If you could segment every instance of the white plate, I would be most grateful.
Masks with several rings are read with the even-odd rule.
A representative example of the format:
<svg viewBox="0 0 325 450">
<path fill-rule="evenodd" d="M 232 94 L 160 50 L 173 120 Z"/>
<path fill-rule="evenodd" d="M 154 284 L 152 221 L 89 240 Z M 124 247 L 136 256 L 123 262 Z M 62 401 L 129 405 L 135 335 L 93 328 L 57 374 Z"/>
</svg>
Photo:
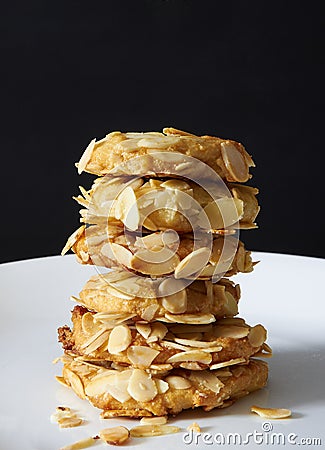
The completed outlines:
<svg viewBox="0 0 325 450">
<path fill-rule="evenodd" d="M 199 410 L 185 412 L 168 422 L 182 428 L 184 432 L 169 436 L 134 439 L 125 447 L 130 448 L 158 449 L 210 448 L 216 436 L 217 441 L 213 447 L 224 440 L 231 439 L 231 433 L 238 433 L 237 439 L 250 440 L 246 448 L 270 448 L 272 439 L 286 440 L 286 447 L 293 447 L 305 438 L 320 438 L 325 445 L 324 423 L 325 393 L 324 383 L 325 365 L 324 350 L 325 346 L 324 333 L 325 299 L 322 283 L 325 275 L 325 260 L 295 256 L 260 253 L 255 253 L 254 258 L 262 260 L 253 273 L 237 276 L 243 288 L 239 314 L 251 324 L 262 322 L 269 330 L 269 344 L 273 347 L 274 356 L 270 361 L 270 379 L 267 387 L 240 400 L 230 408 L 205 413 Z M 1 349 L 0 450 L 57 450 L 63 446 L 89 436 L 96 435 L 100 429 L 119 424 L 132 427 L 139 421 L 120 419 L 99 420 L 99 411 L 77 397 L 68 389 L 60 385 L 54 380 L 54 376 L 60 373 L 60 364 L 52 366 L 51 361 L 62 353 L 56 335 L 57 326 L 70 323 L 70 310 L 74 307 L 68 296 L 78 293 L 86 280 L 95 273 L 95 268 L 77 265 L 73 256 L 44 258 L 0 265 L 1 313 L 0 319 Z M 67 405 L 78 410 L 87 422 L 81 427 L 60 430 L 57 425 L 50 423 L 49 417 L 57 405 Z M 270 407 L 283 407 L 293 409 L 293 418 L 284 420 L 268 421 L 248 412 L 252 404 Z M 199 436 L 198 444 L 182 442 L 186 428 L 193 421 L 197 421 L 206 437 Z M 109 448 L 104 444 L 99 444 L 96 448 Z M 260 439 L 261 444 L 254 444 L 254 439 Z M 308 448 L 318 448 L 316 442 Z M 224 444 L 223 449 L 232 447 Z"/>
</svg>

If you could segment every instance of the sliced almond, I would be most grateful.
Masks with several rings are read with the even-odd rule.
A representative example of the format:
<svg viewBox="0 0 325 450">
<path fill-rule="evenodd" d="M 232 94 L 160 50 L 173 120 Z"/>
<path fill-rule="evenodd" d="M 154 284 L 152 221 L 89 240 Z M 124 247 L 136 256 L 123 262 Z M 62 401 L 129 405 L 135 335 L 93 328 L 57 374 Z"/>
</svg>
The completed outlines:
<svg viewBox="0 0 325 450">
<path fill-rule="evenodd" d="M 157 254 L 157 262 L 155 263 L 146 261 L 144 258 L 143 260 L 139 251 L 130 259 L 130 263 L 128 267 L 132 268 L 132 269 L 147 275 L 155 276 L 159 276 L 166 275 L 172 273 L 179 263 L 179 257 L 171 251 L 169 249 L 169 254 L 171 255 L 169 259 L 163 261 L 159 261 L 160 256 L 158 251 Z M 150 253 L 153 254 L 153 252 Z"/>
<path fill-rule="evenodd" d="M 85 397 L 85 393 L 83 384 L 81 379 L 78 375 L 68 368 L 64 366 L 63 371 L 63 377 L 72 388 L 77 395 L 82 399 L 86 398 Z"/>
<path fill-rule="evenodd" d="M 167 189 L 176 190 L 181 190 L 185 191 L 190 189 L 190 185 L 184 181 L 183 180 L 175 179 L 170 179 L 166 181 L 162 183 L 161 183 L 160 187 Z"/>
<path fill-rule="evenodd" d="M 71 235 L 68 239 L 64 247 L 61 252 L 61 255 L 65 255 L 73 246 L 79 239 L 84 232 L 85 228 L 85 225 L 82 225 L 73 233 Z"/>
<path fill-rule="evenodd" d="M 168 296 L 164 297 L 162 297 L 162 306 L 168 311 L 173 314 L 180 314 L 186 312 L 187 308 L 187 294 L 185 289 Z"/>
<path fill-rule="evenodd" d="M 214 315 L 208 313 L 206 314 L 182 314 L 178 315 L 174 314 L 166 313 L 165 316 L 167 320 L 171 322 L 175 322 L 181 324 L 198 324 L 196 325 L 203 324 L 208 324 L 213 322 L 216 320 L 214 316 Z"/>
<path fill-rule="evenodd" d="M 236 358 L 226 361 L 214 364 L 209 367 L 210 370 L 215 370 L 230 366 L 246 362 L 246 359 L 242 357 L 238 358 Z"/>
<path fill-rule="evenodd" d="M 64 378 L 64 377 L 59 376 L 55 376 L 55 379 L 62 385 L 66 387 L 70 386 L 66 383 L 66 382 Z"/>
<path fill-rule="evenodd" d="M 155 382 L 152 379 L 144 370 L 138 369 L 134 369 L 130 378 L 127 389 L 129 393 L 133 399 L 139 402 L 144 402 L 151 401 L 157 394 L 157 390 Z"/>
<path fill-rule="evenodd" d="M 199 425 L 195 422 L 192 423 L 192 424 L 187 427 L 188 432 L 189 431 L 192 431 L 198 433 L 202 432 L 201 431 L 201 429 Z"/>
<path fill-rule="evenodd" d="M 163 380 L 162 380 L 158 378 L 156 379 L 154 379 L 157 388 L 158 394 L 163 394 L 168 391 L 169 387 L 169 384 Z"/>
<path fill-rule="evenodd" d="M 128 185 L 120 194 L 117 199 L 115 203 L 115 214 L 116 218 L 122 221 L 126 227 L 133 231 L 137 230 L 139 224 L 140 218 L 138 209 L 137 204 L 137 200 L 133 189 Z"/>
<path fill-rule="evenodd" d="M 152 149 L 156 149 L 166 148 L 177 143 L 179 139 L 178 137 L 161 135 L 162 136 L 151 137 L 140 139 L 138 142 L 138 147 L 142 147 Z"/>
<path fill-rule="evenodd" d="M 113 445 L 121 445 L 126 442 L 129 438 L 130 437 L 130 433 L 128 429 L 122 426 L 116 426 L 118 427 L 107 428 L 100 431 L 99 434 L 100 438 L 108 444 Z"/>
<path fill-rule="evenodd" d="M 109 394 L 118 401 L 122 403 L 130 399 L 130 395 L 127 389 L 130 378 L 132 374 L 132 370 L 126 370 L 107 375 L 90 382 L 86 387 L 86 394 L 91 397 L 108 393 Z"/>
<path fill-rule="evenodd" d="M 87 313 L 83 314 L 81 322 L 82 329 L 85 334 L 93 334 L 97 332 L 98 330 L 98 323 L 95 322 L 93 318 L 93 314 L 89 312 L 85 312 Z"/>
<path fill-rule="evenodd" d="M 227 169 L 234 181 L 243 182 L 247 181 L 248 175 L 248 168 L 244 157 L 241 153 L 235 146 L 235 145 L 228 141 L 221 143 L 221 152 L 222 158 Z"/>
<path fill-rule="evenodd" d="M 62 446 L 60 450 L 80 450 L 88 448 L 98 443 L 98 437 L 90 437 L 78 441 L 72 444 L 63 447 Z"/>
<path fill-rule="evenodd" d="M 145 308 L 145 309 L 141 315 L 141 317 L 143 320 L 150 321 L 153 319 L 159 307 L 159 305 L 153 304 L 149 306 Z"/>
<path fill-rule="evenodd" d="M 75 416 L 76 417 L 69 417 L 63 418 L 58 421 L 60 428 L 69 428 L 76 427 L 82 424 L 83 423 L 83 419 L 80 418 Z"/>
<path fill-rule="evenodd" d="M 202 366 L 198 365 L 200 364 L 196 362 L 184 362 L 179 364 L 180 367 L 189 370 L 203 370 Z"/>
<path fill-rule="evenodd" d="M 267 337 L 267 332 L 265 328 L 261 325 L 260 324 L 251 328 L 248 335 L 248 340 L 250 344 L 254 347 L 258 347 L 262 345 L 265 341 Z"/>
<path fill-rule="evenodd" d="M 191 387 L 192 385 L 189 380 L 183 377 L 179 376 L 175 376 L 171 375 L 166 377 L 165 380 L 169 385 L 171 387 L 177 390 L 180 389 L 187 389 Z"/>
<path fill-rule="evenodd" d="M 108 341 L 108 352 L 115 355 L 127 349 L 131 343 L 132 339 L 131 332 L 127 325 L 119 325 L 112 329 L 110 333 Z"/>
<path fill-rule="evenodd" d="M 80 159 L 77 165 L 78 169 L 78 173 L 79 175 L 83 172 L 91 158 L 93 152 L 95 147 L 96 139 L 95 137 L 88 145 Z"/>
<path fill-rule="evenodd" d="M 243 214 L 243 201 L 232 197 L 224 197 L 211 202 L 206 206 L 204 207 L 204 211 L 208 218 L 210 223 L 211 229 L 215 230 L 222 229 L 229 227 L 237 223 L 242 218 Z"/>
<path fill-rule="evenodd" d="M 175 354 L 168 358 L 166 362 L 169 363 L 187 362 L 190 361 L 198 362 L 206 364 L 210 364 L 212 360 L 212 356 L 208 353 L 203 351 L 197 350 L 192 350 L 190 351 L 186 351 Z"/>
<path fill-rule="evenodd" d="M 219 342 L 220 341 L 200 341 L 188 339 L 175 338 L 175 342 L 184 345 L 191 347 L 203 348 L 207 348 L 211 347 L 218 346 Z"/>
<path fill-rule="evenodd" d="M 209 260 L 211 253 L 210 249 L 206 247 L 202 247 L 192 252 L 188 255 L 179 263 L 175 269 L 174 275 L 176 279 L 182 278 L 186 278 L 199 272 L 205 267 Z"/>
<path fill-rule="evenodd" d="M 95 351 L 108 341 L 109 336 L 109 332 L 107 331 L 98 336 L 89 346 L 87 346 L 84 350 L 85 354 L 89 355 Z"/>
<path fill-rule="evenodd" d="M 140 421 L 140 425 L 162 425 L 167 423 L 167 417 L 165 416 L 159 416 L 155 417 L 143 417 Z"/>
<path fill-rule="evenodd" d="M 133 366 L 141 369 L 148 368 L 151 364 L 152 362 L 159 353 L 160 352 L 149 347 L 143 346 L 132 346 L 128 348 L 127 352 L 127 356 Z"/>
<path fill-rule="evenodd" d="M 134 427 L 130 431 L 130 435 L 133 437 L 147 437 L 165 435 L 179 432 L 180 428 L 178 427 L 166 425 L 142 425 Z"/>
<path fill-rule="evenodd" d="M 193 380 L 204 386 L 213 392 L 217 394 L 221 391 L 220 390 L 224 385 L 218 378 L 217 376 L 210 372 L 206 371 L 202 371 L 200 372 L 192 372 L 190 375 L 190 380 Z"/>
<path fill-rule="evenodd" d="M 264 408 L 254 405 L 251 408 L 251 412 L 253 412 L 264 418 L 271 419 L 281 419 L 290 417 L 292 414 L 291 410 L 282 408 Z"/>
<path fill-rule="evenodd" d="M 119 264 L 121 264 L 126 267 L 131 268 L 131 263 L 133 256 L 133 254 L 128 250 L 124 247 L 115 243 L 109 243 L 110 246 L 115 258 Z"/>
<path fill-rule="evenodd" d="M 163 324 L 158 322 L 154 322 L 151 326 L 151 332 L 149 337 L 147 340 L 147 342 L 153 342 L 153 338 L 154 339 L 158 341 L 163 340 L 166 335 L 168 332 L 168 328 Z"/>
<path fill-rule="evenodd" d="M 246 337 L 249 333 L 250 331 L 249 327 L 238 326 L 232 325 L 223 325 L 219 326 L 216 326 L 213 331 L 213 336 L 216 337 L 221 337 L 225 338 L 229 337 L 234 339 L 238 339 Z"/>
<path fill-rule="evenodd" d="M 148 338 L 150 334 L 152 329 L 150 324 L 138 323 L 138 321 L 135 325 L 138 332 L 146 339 Z"/>
</svg>

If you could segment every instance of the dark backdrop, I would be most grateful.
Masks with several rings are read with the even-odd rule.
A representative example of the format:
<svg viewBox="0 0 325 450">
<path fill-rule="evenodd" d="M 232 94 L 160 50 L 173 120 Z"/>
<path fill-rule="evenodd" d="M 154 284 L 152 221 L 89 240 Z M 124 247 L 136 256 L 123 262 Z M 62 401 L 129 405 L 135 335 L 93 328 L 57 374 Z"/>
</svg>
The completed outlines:
<svg viewBox="0 0 325 450">
<path fill-rule="evenodd" d="M 84 174 L 78 178 L 74 164 L 92 137 L 100 138 L 112 130 L 159 130 L 164 126 L 172 126 L 200 134 L 210 134 L 241 141 L 253 156 L 257 165 L 252 183 L 260 188 L 261 213 L 259 217 L 260 230 L 243 232 L 242 239 L 254 250 L 324 256 L 324 174 L 323 121 L 321 105 L 321 58 L 324 40 L 321 17 L 321 2 L 191 1 L 57 1 L 31 0 L 3 2 L 1 9 L 1 125 L 1 178 L 5 193 L 2 198 L 1 261 L 59 254 L 67 236 L 79 225 L 78 208 L 70 197 L 78 191 L 78 183 L 88 187 L 93 177 Z"/>
</svg>

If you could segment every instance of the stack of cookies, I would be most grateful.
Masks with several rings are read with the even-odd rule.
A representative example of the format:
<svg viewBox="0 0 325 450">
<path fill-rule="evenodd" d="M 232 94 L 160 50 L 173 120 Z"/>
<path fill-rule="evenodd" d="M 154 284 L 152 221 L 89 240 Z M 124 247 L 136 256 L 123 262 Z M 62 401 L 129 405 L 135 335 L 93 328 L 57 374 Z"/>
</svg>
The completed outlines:
<svg viewBox="0 0 325 450">
<path fill-rule="evenodd" d="M 251 272 L 254 266 L 250 253 L 238 238 L 238 230 L 256 228 L 255 220 L 259 210 L 255 188 L 242 184 L 250 179 L 249 168 L 255 164 L 242 145 L 236 142 L 208 136 L 200 137 L 168 127 L 161 133 L 111 133 L 99 141 L 92 140 L 77 165 L 79 173 L 85 171 L 98 176 L 90 190 L 80 188 L 81 194 L 74 199 L 84 207 L 80 210 L 82 226 L 70 236 L 62 254 L 72 249 L 81 264 L 93 264 L 98 272 L 86 284 L 78 297 L 71 298 L 78 303 L 72 311 L 72 328 L 66 326 L 59 328 L 59 339 L 64 349 L 62 382 L 71 387 L 79 397 L 86 398 L 95 406 L 103 410 L 102 417 L 127 416 L 131 417 L 160 416 L 179 413 L 183 409 L 202 407 L 205 411 L 230 405 L 237 399 L 266 385 L 268 371 L 266 363 L 253 357 L 270 355 L 271 350 L 266 343 L 266 331 L 262 325 L 251 326 L 237 316 L 241 288 L 229 278 L 240 272 Z"/>
</svg>

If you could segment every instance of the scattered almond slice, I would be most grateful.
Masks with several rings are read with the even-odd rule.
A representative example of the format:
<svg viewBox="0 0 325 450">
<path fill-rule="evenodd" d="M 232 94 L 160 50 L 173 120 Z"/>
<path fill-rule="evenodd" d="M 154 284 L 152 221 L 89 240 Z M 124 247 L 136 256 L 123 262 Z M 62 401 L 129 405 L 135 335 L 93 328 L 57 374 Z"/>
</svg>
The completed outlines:
<svg viewBox="0 0 325 450">
<path fill-rule="evenodd" d="M 127 441 L 129 439 L 130 433 L 128 429 L 122 426 L 116 426 L 118 427 L 107 428 L 100 431 L 99 434 L 100 438 L 108 444 L 113 445 L 121 445 Z"/>
<path fill-rule="evenodd" d="M 263 408 L 256 405 L 251 406 L 251 412 L 255 413 L 264 418 L 271 419 L 281 419 L 290 417 L 292 413 L 291 410 L 282 408 Z"/>
<path fill-rule="evenodd" d="M 137 345 L 138 346 L 130 346 L 127 351 L 127 356 L 133 366 L 141 369 L 148 368 L 151 364 L 155 358 L 160 352 L 149 347 L 145 346 L 141 346 Z"/>
<path fill-rule="evenodd" d="M 94 437 L 91 437 L 78 441 L 74 443 L 61 448 L 60 450 L 81 450 L 87 448 L 88 448 L 98 443 L 99 439 L 98 435 Z"/>
<path fill-rule="evenodd" d="M 142 425 L 134 427 L 130 431 L 130 435 L 133 437 L 147 437 L 165 435 L 179 432 L 180 428 L 178 427 L 166 425 Z"/>
<path fill-rule="evenodd" d="M 133 399 L 139 402 L 143 402 L 150 401 L 157 395 L 157 388 L 155 383 L 150 376 L 150 375 L 143 370 L 139 369 L 134 369 L 130 378 L 127 389 L 128 392 Z"/>
<path fill-rule="evenodd" d="M 141 418 L 140 423 L 140 425 L 163 425 L 167 423 L 167 417 L 165 416 L 159 416 L 157 417 L 145 417 Z"/>
<path fill-rule="evenodd" d="M 85 399 L 85 393 L 83 384 L 81 378 L 75 373 L 71 370 L 64 366 L 63 371 L 63 376 L 66 382 L 72 387 L 75 392 L 81 399 Z"/>
<path fill-rule="evenodd" d="M 69 387 L 64 378 L 64 377 L 59 376 L 55 376 L 55 379 L 62 385 L 66 387 Z"/>
<path fill-rule="evenodd" d="M 128 348 L 132 340 L 131 335 L 131 331 L 127 325 L 118 325 L 112 330 L 109 336 L 108 343 L 108 352 L 112 354 L 118 354 Z"/>
<path fill-rule="evenodd" d="M 172 376 L 167 376 L 165 379 L 169 386 L 177 390 L 180 389 L 187 389 L 191 387 L 192 385 L 189 380 L 188 380 L 183 377 L 179 376 L 171 375 Z"/>
</svg>

